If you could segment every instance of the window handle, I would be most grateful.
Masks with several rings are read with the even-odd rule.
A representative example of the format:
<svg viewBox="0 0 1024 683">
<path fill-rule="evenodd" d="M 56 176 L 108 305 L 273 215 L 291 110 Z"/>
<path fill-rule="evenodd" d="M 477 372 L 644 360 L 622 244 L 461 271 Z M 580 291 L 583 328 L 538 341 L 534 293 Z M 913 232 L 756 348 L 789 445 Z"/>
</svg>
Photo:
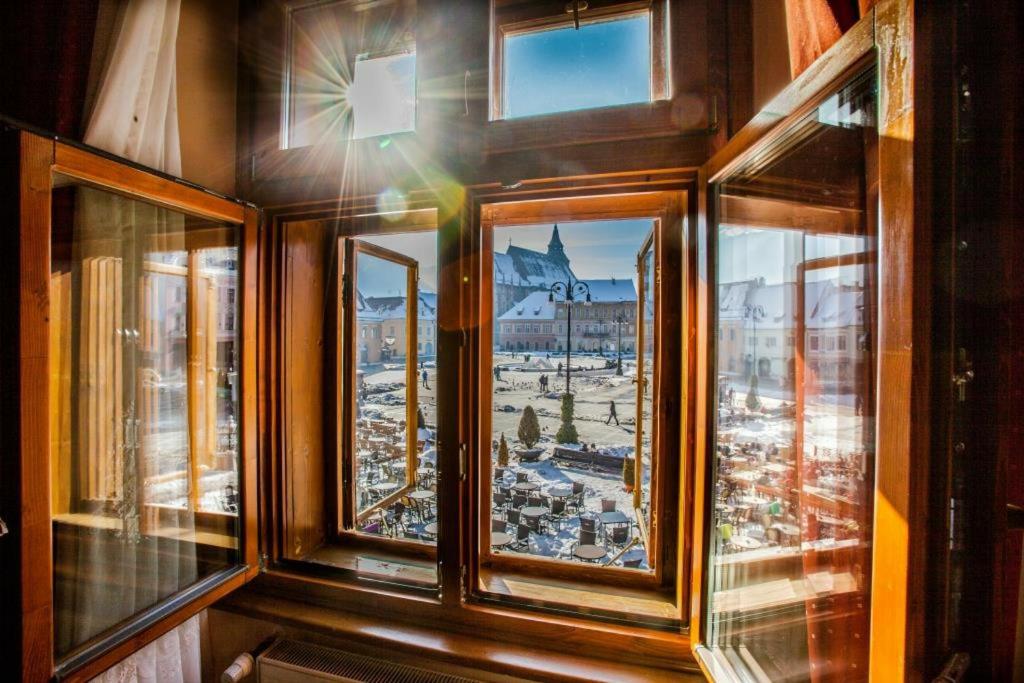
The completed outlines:
<svg viewBox="0 0 1024 683">
<path fill-rule="evenodd" d="M 573 15 L 574 30 L 579 30 L 580 26 L 579 15 L 580 12 L 588 9 L 588 3 L 584 0 L 573 0 L 572 2 L 568 3 L 565 8 L 566 13 Z"/>
<path fill-rule="evenodd" d="M 6 536 L 10 532 L 4 520 L 0 517 L 0 537 Z"/>
</svg>

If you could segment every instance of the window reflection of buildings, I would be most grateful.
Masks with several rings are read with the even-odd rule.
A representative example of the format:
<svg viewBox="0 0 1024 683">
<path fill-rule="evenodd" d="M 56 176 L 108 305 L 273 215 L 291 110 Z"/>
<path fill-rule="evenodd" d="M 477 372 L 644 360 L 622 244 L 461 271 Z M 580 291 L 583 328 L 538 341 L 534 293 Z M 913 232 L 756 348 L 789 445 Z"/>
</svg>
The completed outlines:
<svg viewBox="0 0 1024 683">
<path fill-rule="evenodd" d="M 718 366 L 737 386 L 746 384 L 756 368 L 760 386 L 772 386 L 791 391 L 795 377 L 797 312 L 796 282 L 769 284 L 754 280 L 720 284 L 719 301 Z M 807 369 L 818 383 L 849 392 L 863 369 L 865 345 L 863 319 L 864 290 L 860 284 L 838 284 L 832 280 L 822 280 L 805 284 L 806 338 L 804 348 Z M 747 306 L 764 306 L 765 315 L 758 319 L 756 336 L 745 312 Z"/>
</svg>

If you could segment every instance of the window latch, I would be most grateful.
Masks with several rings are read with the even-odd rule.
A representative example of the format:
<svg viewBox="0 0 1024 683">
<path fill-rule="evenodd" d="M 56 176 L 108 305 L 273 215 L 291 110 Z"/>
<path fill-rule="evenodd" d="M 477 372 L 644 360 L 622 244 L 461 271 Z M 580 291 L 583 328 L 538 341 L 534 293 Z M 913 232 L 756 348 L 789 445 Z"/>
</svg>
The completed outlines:
<svg viewBox="0 0 1024 683">
<path fill-rule="evenodd" d="M 567 14 L 572 14 L 573 17 L 574 29 L 578 31 L 580 27 L 579 14 L 580 12 L 588 9 L 588 2 L 585 0 L 574 0 L 566 4 L 565 10 Z"/>
<path fill-rule="evenodd" d="M 468 464 L 468 450 L 466 444 L 462 443 L 459 448 L 459 480 L 465 480 L 467 476 Z"/>
</svg>

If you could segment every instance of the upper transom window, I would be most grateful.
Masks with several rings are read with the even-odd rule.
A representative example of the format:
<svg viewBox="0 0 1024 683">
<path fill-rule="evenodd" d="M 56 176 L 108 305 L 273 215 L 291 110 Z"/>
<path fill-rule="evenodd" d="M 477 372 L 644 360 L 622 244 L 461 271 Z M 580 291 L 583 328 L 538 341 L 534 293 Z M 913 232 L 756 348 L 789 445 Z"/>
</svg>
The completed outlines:
<svg viewBox="0 0 1024 683">
<path fill-rule="evenodd" d="M 336 0 L 291 7 L 288 20 L 288 64 L 287 68 L 284 147 L 293 148 L 411 131 L 415 129 L 416 105 L 416 56 L 414 30 L 416 7 L 414 0 L 383 0 L 371 3 Z"/>
<path fill-rule="evenodd" d="M 650 102 L 665 97 L 664 58 L 664 41 L 659 38 L 663 15 L 659 4 L 632 3 L 625 5 L 598 3 L 592 8 L 581 2 L 578 17 L 563 8 L 555 15 L 540 9 L 529 15 L 498 14 L 496 36 L 494 74 L 498 81 L 494 93 L 493 118 L 509 119 L 603 107 Z"/>
</svg>

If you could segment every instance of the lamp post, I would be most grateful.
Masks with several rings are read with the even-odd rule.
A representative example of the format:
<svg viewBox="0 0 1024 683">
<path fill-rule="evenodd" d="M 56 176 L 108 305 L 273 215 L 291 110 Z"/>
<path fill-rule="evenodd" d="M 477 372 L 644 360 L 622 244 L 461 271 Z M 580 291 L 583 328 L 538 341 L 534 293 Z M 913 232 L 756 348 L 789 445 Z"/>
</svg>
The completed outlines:
<svg viewBox="0 0 1024 683">
<path fill-rule="evenodd" d="M 622 326 L 626 321 L 622 313 L 620 312 L 615 315 L 614 321 L 617 326 L 617 359 L 616 376 L 623 376 L 622 363 L 622 345 L 621 330 Z"/>
<path fill-rule="evenodd" d="M 751 320 L 754 344 L 753 343 L 754 350 L 752 356 L 752 367 L 751 374 L 758 374 L 757 361 L 757 333 L 756 326 L 758 321 L 764 319 L 766 315 L 765 307 L 759 304 L 755 305 L 747 304 L 744 309 L 745 311 L 745 317 Z"/>
<path fill-rule="evenodd" d="M 549 289 L 549 302 L 555 302 L 556 294 L 566 303 L 567 315 L 566 367 L 566 395 L 570 392 L 572 314 L 572 305 L 578 298 L 583 298 L 585 305 L 591 305 L 591 297 L 589 285 L 585 282 L 574 280 L 570 277 L 568 281 L 558 281 L 552 284 Z"/>
</svg>

